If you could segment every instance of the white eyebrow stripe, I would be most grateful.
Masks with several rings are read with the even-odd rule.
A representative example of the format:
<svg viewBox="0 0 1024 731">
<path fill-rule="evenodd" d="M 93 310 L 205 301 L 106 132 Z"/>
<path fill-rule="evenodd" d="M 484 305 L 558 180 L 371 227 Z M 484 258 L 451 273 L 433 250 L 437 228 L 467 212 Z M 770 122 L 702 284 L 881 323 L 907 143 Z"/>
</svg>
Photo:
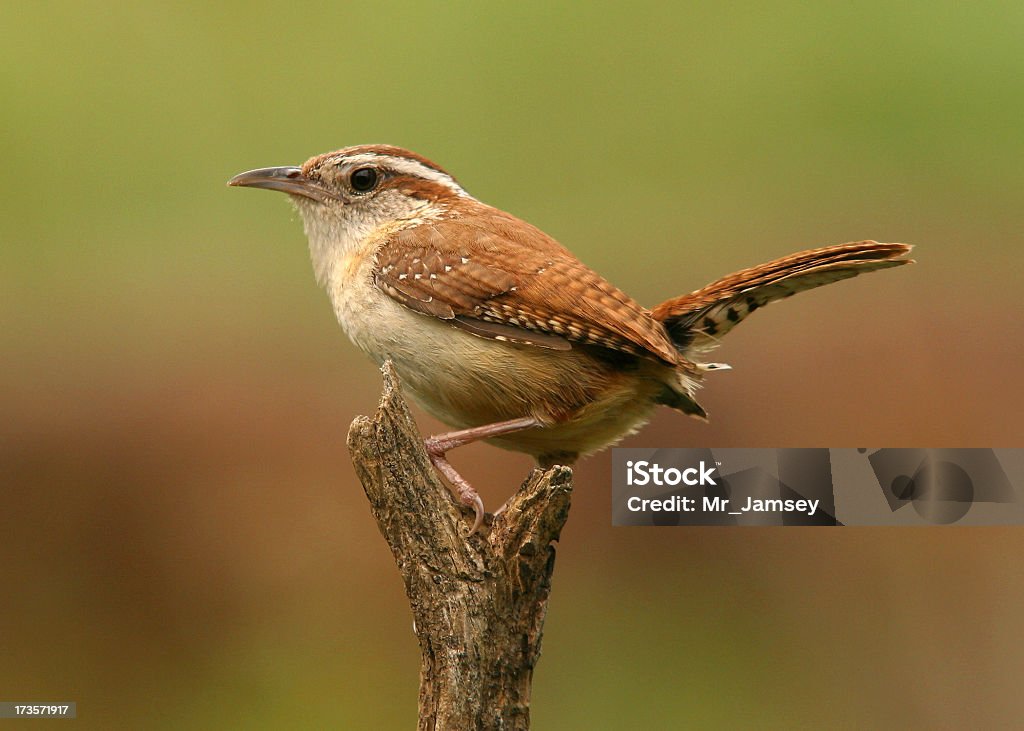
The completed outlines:
<svg viewBox="0 0 1024 731">
<path fill-rule="evenodd" d="M 449 175 L 407 158 L 373 153 L 361 153 L 356 155 L 346 156 L 345 162 L 352 165 L 369 164 L 381 164 L 386 167 L 397 172 L 411 175 L 444 185 L 449 188 L 458 195 L 465 197 L 472 197 Z"/>
</svg>

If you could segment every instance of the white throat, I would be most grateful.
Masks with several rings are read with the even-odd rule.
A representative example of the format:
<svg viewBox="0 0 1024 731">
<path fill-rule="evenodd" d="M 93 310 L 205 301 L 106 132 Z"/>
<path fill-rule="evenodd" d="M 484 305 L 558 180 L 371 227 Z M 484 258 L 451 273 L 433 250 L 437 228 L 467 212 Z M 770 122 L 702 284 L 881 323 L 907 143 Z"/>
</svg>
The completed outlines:
<svg viewBox="0 0 1024 731">
<path fill-rule="evenodd" d="M 322 287 L 326 287 L 334 267 L 352 256 L 380 225 L 376 217 L 361 215 L 356 211 L 345 208 L 327 209 L 322 205 L 299 198 L 292 198 L 303 220 L 304 230 L 307 237 L 313 270 L 317 283 Z"/>
</svg>

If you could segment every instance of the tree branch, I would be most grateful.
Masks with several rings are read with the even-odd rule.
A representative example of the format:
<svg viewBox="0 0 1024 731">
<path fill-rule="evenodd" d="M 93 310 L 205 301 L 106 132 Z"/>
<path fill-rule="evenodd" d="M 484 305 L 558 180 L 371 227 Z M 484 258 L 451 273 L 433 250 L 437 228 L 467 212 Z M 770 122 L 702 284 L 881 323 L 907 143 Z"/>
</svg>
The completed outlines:
<svg viewBox="0 0 1024 731">
<path fill-rule="evenodd" d="M 421 650 L 418 729 L 528 729 L 532 671 L 538 659 L 555 555 L 554 545 L 569 514 L 572 470 L 558 465 L 544 472 L 535 469 L 503 509 L 475 535 L 468 536 L 472 511 L 460 509 L 450 491 L 443 485 L 424 450 L 422 439 L 400 393 L 399 381 L 389 361 L 383 367 L 384 392 L 375 417 L 358 417 L 350 427 L 348 442 L 351 457 L 381 532 L 390 547 L 404 581 Z"/>
</svg>

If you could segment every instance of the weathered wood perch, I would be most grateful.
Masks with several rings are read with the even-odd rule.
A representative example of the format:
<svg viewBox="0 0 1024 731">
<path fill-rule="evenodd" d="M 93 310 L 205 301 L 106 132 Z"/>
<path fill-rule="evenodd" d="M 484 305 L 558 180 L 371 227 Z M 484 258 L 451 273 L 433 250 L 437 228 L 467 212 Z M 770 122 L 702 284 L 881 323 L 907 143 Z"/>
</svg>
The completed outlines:
<svg viewBox="0 0 1024 731">
<path fill-rule="evenodd" d="M 358 417 L 350 427 L 347 446 L 381 532 L 390 547 L 404 581 L 421 650 L 419 730 L 528 729 L 532 674 L 539 655 L 555 555 L 554 545 L 569 514 L 572 470 L 556 466 L 544 472 L 535 469 L 502 511 L 469 537 L 473 511 L 461 508 L 436 473 L 424 450 L 422 439 L 402 397 L 399 382 L 389 362 L 382 369 L 385 390 L 374 418 Z"/>
</svg>

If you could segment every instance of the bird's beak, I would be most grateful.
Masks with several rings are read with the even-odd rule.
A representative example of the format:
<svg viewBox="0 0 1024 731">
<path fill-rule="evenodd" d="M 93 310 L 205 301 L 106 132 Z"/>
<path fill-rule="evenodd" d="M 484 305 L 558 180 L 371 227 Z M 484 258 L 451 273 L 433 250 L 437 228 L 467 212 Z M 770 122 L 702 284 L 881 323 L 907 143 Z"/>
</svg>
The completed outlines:
<svg viewBox="0 0 1024 731">
<path fill-rule="evenodd" d="M 282 166 L 257 169 L 241 173 L 235 176 L 228 181 L 227 185 L 231 186 L 261 188 L 285 192 L 291 195 L 301 196 L 322 203 L 339 199 L 335 195 L 313 183 L 304 176 L 301 168 L 292 166 Z"/>
</svg>

